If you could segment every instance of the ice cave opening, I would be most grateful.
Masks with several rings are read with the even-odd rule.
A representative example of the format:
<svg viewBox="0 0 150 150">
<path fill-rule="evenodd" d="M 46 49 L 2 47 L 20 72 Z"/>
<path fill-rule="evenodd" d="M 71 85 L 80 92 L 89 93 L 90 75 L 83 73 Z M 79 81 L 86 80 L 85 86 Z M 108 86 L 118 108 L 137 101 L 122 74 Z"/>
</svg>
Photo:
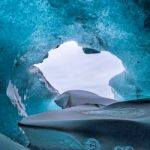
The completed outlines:
<svg viewBox="0 0 150 150">
<path fill-rule="evenodd" d="M 0 100 L 0 149 L 8 150 L 8 148 L 2 148 L 2 144 L 4 140 L 6 146 L 10 140 L 4 137 L 9 137 L 15 141 L 27 146 L 29 141 L 17 125 L 25 115 L 23 123 L 27 125 L 31 125 L 43 122 L 44 126 L 46 121 L 56 128 L 70 130 L 71 124 L 73 129 L 76 124 L 75 129 L 79 128 L 80 131 L 86 131 L 84 135 L 79 134 L 79 139 L 81 143 L 90 143 L 89 138 L 94 137 L 93 132 L 95 136 L 104 146 L 105 150 L 109 150 L 114 148 L 114 146 L 121 145 L 121 149 L 133 149 L 127 145 L 133 146 L 137 150 L 150 150 L 150 143 L 149 145 L 150 134 L 150 71 L 150 0 L 68 0 L 6 0 L 0 1 Z M 87 113 L 80 114 L 83 117 L 77 116 L 76 121 L 80 118 L 81 124 L 72 122 L 73 115 L 62 109 L 61 113 L 53 115 L 53 119 L 60 118 L 58 124 L 54 124 L 48 117 L 51 109 L 53 109 L 51 102 L 58 96 L 60 96 L 62 92 L 73 89 L 79 89 L 91 91 L 99 95 L 107 97 L 112 97 L 111 87 L 117 100 L 125 100 L 122 102 L 118 102 L 111 106 L 107 106 L 95 115 L 91 112 L 89 118 Z M 42 138 L 38 131 L 39 138 L 35 144 L 42 143 L 44 146 L 45 136 Z M 62 122 L 68 114 L 70 120 L 70 124 Z M 61 137 L 53 134 L 52 140 L 58 146 L 58 140 L 53 138 Z M 77 41 L 82 48 L 73 43 L 75 42 L 63 43 L 70 40 Z M 48 113 L 43 121 L 43 112 L 49 112 Z M 102 51 L 100 54 L 84 54 L 83 51 L 86 53 L 95 53 Z M 38 114 L 42 113 L 36 117 L 31 118 L 33 114 Z M 49 147 L 53 146 L 48 138 Z M 45 59 L 50 49 L 49 58 Z M 70 143 L 66 142 L 67 150 Z M 61 117 L 63 111 L 65 115 Z M 81 141 L 81 137 L 86 138 Z M 42 64 L 37 64 L 43 61 L 44 60 Z M 61 45 L 57 50 L 58 45 Z M 64 136 L 61 136 L 64 141 Z M 124 65 L 121 64 L 120 59 Z M 91 133 L 89 137 L 86 136 Z M 81 144 L 81 150 L 83 149 Z"/>
<path fill-rule="evenodd" d="M 111 78 L 125 70 L 123 65 L 122 64 L 121 60 L 109 52 L 105 51 L 103 51 L 97 54 L 85 54 L 80 46 L 74 41 L 69 41 L 60 45 L 58 48 L 50 50 L 46 59 L 44 59 L 42 63 L 36 64 L 34 65 L 37 67 L 41 70 L 45 77 L 47 81 L 61 93 L 62 93 L 69 90 L 78 90 L 76 89 L 82 90 L 89 91 L 101 96 L 109 98 L 114 98 L 114 96 L 111 87 L 109 86 L 109 82 Z"/>
</svg>

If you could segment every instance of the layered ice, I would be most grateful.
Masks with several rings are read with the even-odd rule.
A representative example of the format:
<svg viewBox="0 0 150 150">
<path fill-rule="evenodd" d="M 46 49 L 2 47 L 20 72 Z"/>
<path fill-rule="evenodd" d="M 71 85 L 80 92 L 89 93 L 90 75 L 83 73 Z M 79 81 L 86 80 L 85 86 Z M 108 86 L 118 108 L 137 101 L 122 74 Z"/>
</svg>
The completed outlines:
<svg viewBox="0 0 150 150">
<path fill-rule="evenodd" d="M 56 106 L 52 102 L 54 98 L 58 95 L 59 95 L 58 91 L 51 86 L 47 81 L 40 70 L 36 67 L 33 66 L 29 68 L 27 73 L 24 72 L 25 76 L 22 76 L 18 77 L 18 79 L 22 77 L 23 81 L 22 80 L 23 83 L 21 85 L 20 80 L 10 80 L 6 89 L 6 98 L 4 102 L 0 105 L 1 109 L 0 111 L 3 117 L 0 118 L 1 123 L 0 130 L 1 132 L 25 145 L 28 144 L 28 140 L 22 132 L 18 127 L 17 122 L 23 117 L 25 117 L 29 115 L 47 111 L 52 110 L 53 110 L 55 106 L 57 108 L 59 106 Z M 23 72 L 18 72 L 20 73 L 18 74 L 23 73 Z"/>
<path fill-rule="evenodd" d="M 103 1 L 95 0 L 78 0 L 74 1 L 70 0 L 19 0 L 4 0 L 0 2 L 0 67 L 0 124 L 1 122 L 0 131 L 15 139 L 21 139 L 20 133 L 17 127 L 17 122 L 21 117 L 18 112 L 22 112 L 21 107 L 28 115 L 49 110 L 46 105 L 47 101 L 51 101 L 58 93 L 52 86 L 47 83 L 40 72 L 30 68 L 33 64 L 41 63 L 43 59 L 47 57 L 48 50 L 54 48 L 67 41 L 72 40 L 77 41 L 86 53 L 96 52 L 106 50 L 117 56 L 122 62 L 126 70 L 122 73 L 112 79 L 110 82 L 116 98 L 123 100 L 129 100 L 139 98 L 145 98 L 150 96 L 150 61 L 150 56 L 149 52 L 150 48 L 150 0 L 124 0 L 120 1 L 114 0 L 107 0 Z"/>
<path fill-rule="evenodd" d="M 86 104 L 87 105 L 101 105 L 103 106 L 111 104 L 117 102 L 116 100 L 111 99 L 99 96 L 91 92 L 80 90 L 69 90 L 71 91 L 67 91 L 62 94 L 58 96 L 57 96 L 55 101 L 60 107 L 64 109 L 65 108 L 73 107 L 74 106 Z"/>
<path fill-rule="evenodd" d="M 17 107 L 18 111 L 18 113 L 22 116 L 26 117 L 27 115 L 25 108 L 25 107 L 22 102 L 21 99 L 21 97 L 19 95 L 18 90 L 15 85 L 12 84 L 10 80 L 9 82 L 6 93 L 7 95 L 10 99 L 13 105 Z"/>
<path fill-rule="evenodd" d="M 149 110 L 150 103 L 149 99 L 142 100 L 138 100 L 126 102 L 119 102 L 99 107 L 95 105 L 87 105 L 86 100 L 85 103 L 81 105 L 80 104 L 72 107 L 61 110 L 56 110 L 52 112 L 48 112 L 35 115 L 24 118 L 19 124 L 23 129 L 26 133 L 30 139 L 31 147 L 35 147 L 36 150 L 40 149 L 57 150 L 62 149 L 71 150 L 149 150 L 150 148 L 149 140 L 150 136 L 150 116 L 149 118 L 150 108 Z M 103 100 L 99 98 L 98 104 L 103 104 Z"/>
</svg>

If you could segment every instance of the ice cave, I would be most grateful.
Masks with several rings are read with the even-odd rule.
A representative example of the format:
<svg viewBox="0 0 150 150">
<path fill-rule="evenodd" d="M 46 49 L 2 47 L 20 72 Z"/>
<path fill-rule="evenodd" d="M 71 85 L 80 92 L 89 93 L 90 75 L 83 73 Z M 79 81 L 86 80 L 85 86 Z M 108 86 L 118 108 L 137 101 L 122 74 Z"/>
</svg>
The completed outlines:
<svg viewBox="0 0 150 150">
<path fill-rule="evenodd" d="M 52 0 L 1 0 L 0 5 L 0 95 L 0 150 L 23 150 L 27 149 L 36 150 L 150 150 L 150 111 L 149 107 L 150 103 L 150 24 L 150 0 Z M 36 65 L 41 63 L 48 58 L 49 50 L 55 50 L 68 41 L 75 41 L 81 47 L 81 51 L 89 57 L 105 53 L 109 53 L 121 61 L 124 68 L 121 73 L 114 75 L 109 81 L 114 98 L 110 98 L 106 96 L 99 95 L 95 92 L 90 92 L 80 88 L 75 90 L 69 89 L 61 93 L 44 75 Z M 96 75 L 91 75 L 88 82 L 93 80 Z M 79 57 L 73 60 L 79 62 Z M 49 72 L 55 72 L 54 67 Z M 93 60 L 91 64 L 96 63 Z"/>
</svg>

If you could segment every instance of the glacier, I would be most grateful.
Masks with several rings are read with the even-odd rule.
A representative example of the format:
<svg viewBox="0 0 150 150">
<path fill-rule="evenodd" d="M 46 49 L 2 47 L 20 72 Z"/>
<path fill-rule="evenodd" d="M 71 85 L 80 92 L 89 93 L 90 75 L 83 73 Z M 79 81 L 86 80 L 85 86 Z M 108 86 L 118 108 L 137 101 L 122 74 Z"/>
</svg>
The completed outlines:
<svg viewBox="0 0 150 150">
<path fill-rule="evenodd" d="M 50 106 L 46 104 L 54 100 L 53 99 L 60 94 L 53 86 L 48 83 L 40 71 L 32 65 L 42 62 L 45 57 L 47 57 L 49 49 L 53 49 L 57 47 L 61 44 L 67 41 L 72 40 L 76 41 L 83 49 L 84 53 L 97 53 L 101 51 L 109 51 L 120 59 L 125 67 L 125 71 L 111 79 L 110 83 L 116 99 L 121 100 L 128 100 L 145 98 L 149 98 L 150 94 L 150 62 L 149 64 L 150 56 L 150 0 L 78 0 L 74 1 L 70 0 L 16 0 L 2 0 L 0 3 L 0 57 L 0 114 L 0 132 L 21 143 L 27 142 L 25 135 L 20 130 L 17 125 L 17 122 L 23 117 L 29 115 L 51 110 Z"/>
</svg>

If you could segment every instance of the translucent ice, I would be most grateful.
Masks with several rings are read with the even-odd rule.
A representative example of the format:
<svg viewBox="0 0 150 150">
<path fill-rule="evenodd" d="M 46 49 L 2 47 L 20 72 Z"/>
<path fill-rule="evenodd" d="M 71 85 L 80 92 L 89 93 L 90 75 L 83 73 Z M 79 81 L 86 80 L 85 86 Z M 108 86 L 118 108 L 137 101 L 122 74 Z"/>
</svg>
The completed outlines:
<svg viewBox="0 0 150 150">
<path fill-rule="evenodd" d="M 48 84 L 40 72 L 35 68 L 31 68 L 32 65 L 41 62 L 46 57 L 49 49 L 55 48 L 66 41 L 73 40 L 79 43 L 84 49 L 85 53 L 97 52 L 103 50 L 109 51 L 121 59 L 126 70 L 122 73 L 112 79 L 110 82 L 116 98 L 126 100 L 141 98 L 145 98 L 150 96 L 150 24 L 150 0 L 124 0 L 120 1 L 114 0 L 64 0 L 4 0 L 0 2 L 0 73 L 0 124 L 1 122 L 0 131 L 15 139 L 19 139 L 21 133 L 17 127 L 17 120 L 19 120 L 18 109 L 21 113 L 23 108 L 23 113 L 32 114 L 39 112 L 48 110 L 46 103 L 54 98 L 58 93 L 52 86 Z"/>
</svg>

